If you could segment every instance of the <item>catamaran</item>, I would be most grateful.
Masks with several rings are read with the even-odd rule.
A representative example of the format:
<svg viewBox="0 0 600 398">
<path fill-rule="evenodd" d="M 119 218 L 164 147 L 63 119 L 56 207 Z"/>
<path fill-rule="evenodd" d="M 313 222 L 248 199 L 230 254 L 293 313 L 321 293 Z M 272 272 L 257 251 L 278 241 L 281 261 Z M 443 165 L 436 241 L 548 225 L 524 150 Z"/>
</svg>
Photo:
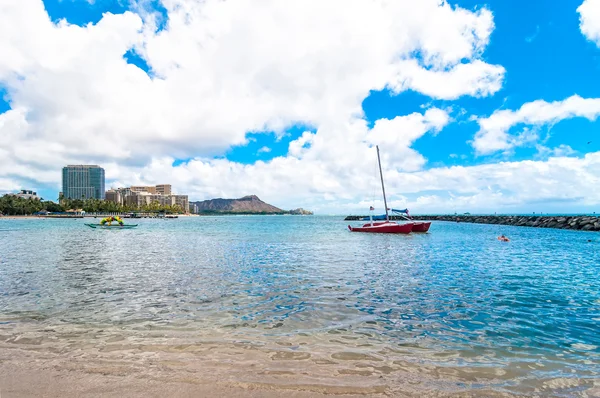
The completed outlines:
<svg viewBox="0 0 600 398">
<path fill-rule="evenodd" d="M 426 221 L 420 221 L 414 220 L 412 216 L 410 216 L 408 209 L 399 210 L 395 209 L 389 209 L 393 215 L 401 217 L 405 220 L 410 222 L 414 224 L 411 232 L 424 232 L 422 233 L 428 232 L 432 222 Z M 385 215 L 378 215 L 374 216 L 370 216 L 364 217 L 360 220 L 366 221 L 375 220 L 386 220 Z"/>
<path fill-rule="evenodd" d="M 365 224 L 361 227 L 353 227 L 348 225 L 349 230 L 352 232 L 384 233 L 408 234 L 412 232 L 415 225 L 414 222 L 399 223 L 390 221 L 389 216 L 385 191 L 385 187 L 383 177 L 380 158 L 379 149 L 376 145 L 379 169 L 381 181 L 384 202 L 385 210 L 385 218 L 383 222 L 374 222 L 373 217 L 370 217 L 370 223 Z"/>
</svg>

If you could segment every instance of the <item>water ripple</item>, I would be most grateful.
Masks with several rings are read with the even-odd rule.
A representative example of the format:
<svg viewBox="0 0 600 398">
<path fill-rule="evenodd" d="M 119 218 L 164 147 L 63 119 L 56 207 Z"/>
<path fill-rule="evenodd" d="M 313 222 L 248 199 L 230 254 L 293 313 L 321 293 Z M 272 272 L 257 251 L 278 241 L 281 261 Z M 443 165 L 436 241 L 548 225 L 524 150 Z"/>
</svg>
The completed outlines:
<svg viewBox="0 0 600 398">
<path fill-rule="evenodd" d="M 499 392 L 568 395 L 581 394 L 597 382 L 600 369 L 600 280 L 597 274 L 600 252 L 584 232 L 434 222 L 431 234 L 408 236 L 367 235 L 346 233 L 343 221 L 325 217 L 224 217 L 141 221 L 138 230 L 98 231 L 83 227 L 83 220 L 0 220 L 0 329 L 27 331 L 31 328 L 78 325 L 89 330 L 117 330 L 139 339 L 139 331 L 163 331 L 173 339 L 183 338 L 188 345 L 205 338 L 268 350 L 268 361 L 285 362 L 314 360 L 321 370 L 330 366 L 332 374 L 366 376 L 418 370 L 440 382 L 450 380 Z M 511 244 L 499 244 L 495 238 L 500 232 L 511 236 Z M 292 370 L 270 370 L 282 375 Z M 6 341 L 25 341 L 13 336 Z M 354 363 L 352 369 L 339 363 Z M 85 338 L 81 344 L 93 344 Z"/>
</svg>

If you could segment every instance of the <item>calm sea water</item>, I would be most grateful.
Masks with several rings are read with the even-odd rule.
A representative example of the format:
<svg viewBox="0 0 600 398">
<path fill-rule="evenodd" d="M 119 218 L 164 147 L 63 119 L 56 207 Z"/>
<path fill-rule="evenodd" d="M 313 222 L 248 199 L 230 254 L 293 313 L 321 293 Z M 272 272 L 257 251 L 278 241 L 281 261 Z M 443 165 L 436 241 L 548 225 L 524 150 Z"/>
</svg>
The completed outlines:
<svg viewBox="0 0 600 398">
<path fill-rule="evenodd" d="M 486 395 L 497 393 L 564 396 L 600 394 L 600 235 L 584 232 L 474 224 L 434 222 L 429 234 L 402 236 L 350 233 L 341 217 L 243 216 L 141 220 L 136 230 L 94 230 L 82 225 L 91 220 L 0 220 L 0 350 L 34 348 L 84 368 L 109 359 L 124 369 L 168 369 L 175 372 L 211 369 L 229 381 L 318 386 L 323 390 L 371 393 L 401 391 L 428 392 L 469 389 Z M 512 238 L 509 244 L 495 240 L 501 232 Z"/>
</svg>

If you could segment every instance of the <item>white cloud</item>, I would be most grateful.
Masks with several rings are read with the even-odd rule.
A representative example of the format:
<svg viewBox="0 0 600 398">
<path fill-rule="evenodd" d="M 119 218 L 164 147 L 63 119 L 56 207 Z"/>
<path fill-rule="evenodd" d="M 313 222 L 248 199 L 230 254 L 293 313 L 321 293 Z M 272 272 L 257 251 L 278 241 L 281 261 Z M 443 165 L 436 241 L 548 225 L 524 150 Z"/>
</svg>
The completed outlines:
<svg viewBox="0 0 600 398">
<path fill-rule="evenodd" d="M 267 147 L 268 146 L 264 146 L 262 147 L 256 152 L 261 153 L 269 153 L 271 152 L 271 148 Z"/>
<path fill-rule="evenodd" d="M 12 109 L 0 116 L 0 190 L 13 189 L 24 183 L 54 184 L 58 188 L 61 167 L 69 163 L 98 163 L 105 166 L 110 185 L 169 182 L 193 199 L 239 196 L 252 193 L 283 208 L 302 206 L 322 211 L 351 206 L 379 191 L 374 145 L 380 145 L 386 178 L 393 205 L 407 203 L 425 211 L 452 201 L 471 206 L 535 199 L 535 188 L 547 198 L 580 192 L 584 183 L 591 184 L 584 202 L 597 201 L 598 156 L 551 159 L 547 162 L 517 163 L 422 171 L 426 159 L 411 146 L 427 133 L 436 134 L 452 121 L 447 110 L 433 108 L 387 120 L 378 120 L 371 130 L 363 119 L 361 103 L 373 89 L 414 90 L 434 98 L 451 99 L 466 95 L 484 96 L 496 93 L 501 87 L 505 69 L 484 62 L 482 55 L 494 26 L 491 12 L 485 9 L 473 12 L 435 0 L 389 2 L 380 0 L 318 1 L 162 0 L 169 17 L 165 30 L 155 33 L 155 14 L 143 12 L 144 2 L 134 11 L 118 15 L 106 14 L 98 24 L 83 27 L 51 22 L 40 0 L 0 1 L 0 82 L 7 90 Z M 311 128 L 289 145 L 288 156 L 248 165 L 213 158 L 232 146 L 247 142 L 246 133 L 272 130 L 281 135 L 285 128 L 298 122 Z M 152 68 L 151 77 L 122 58 L 133 47 Z M 171 166 L 175 158 L 194 158 L 178 167 Z M 511 127 L 500 120 L 491 126 Z M 523 178 L 510 177 L 524 169 Z"/>
<path fill-rule="evenodd" d="M 389 85 L 396 93 L 407 89 L 411 89 L 433 97 L 448 99 L 455 99 L 464 94 L 478 97 L 492 95 L 501 89 L 505 69 L 501 66 L 488 64 L 478 60 L 468 64 L 458 64 L 447 70 L 430 70 L 421 67 L 416 60 L 401 61 L 396 80 Z"/>
<path fill-rule="evenodd" d="M 600 47 L 600 0 L 584 0 L 577 10 L 580 15 L 580 28 L 582 33 L 590 40 L 596 42 Z"/>
<path fill-rule="evenodd" d="M 505 162 L 468 167 L 460 166 L 437 168 L 416 172 L 398 171 L 382 159 L 387 193 L 392 207 L 409 207 L 412 212 L 497 211 L 525 210 L 546 211 L 551 206 L 562 206 L 566 201 L 572 206 L 593 206 L 600 202 L 600 151 L 580 157 L 552 157 L 544 161 Z M 366 149 L 363 159 L 355 159 L 361 166 L 353 168 L 341 179 L 341 171 L 329 162 L 308 162 L 292 157 L 274 159 L 272 163 L 257 162 L 253 165 L 233 164 L 224 160 L 208 160 L 196 159 L 176 167 L 171 166 L 172 158 L 156 159 L 147 167 L 136 169 L 117 166 L 106 170 L 111 178 L 120 177 L 128 181 L 157 183 L 171 180 L 176 188 L 191 187 L 190 193 L 193 198 L 236 197 L 253 192 L 263 199 L 284 208 L 303 206 L 321 213 L 362 213 L 371 205 L 383 209 L 375 151 Z M 389 148 L 382 146 L 382 154 L 389 154 Z"/>
<path fill-rule="evenodd" d="M 410 147 L 417 139 L 421 137 L 428 131 L 438 132 L 449 123 L 449 116 L 446 112 L 436 108 L 426 110 L 425 114 L 416 113 L 406 116 L 399 116 L 391 120 L 385 119 L 378 120 L 368 135 L 368 141 L 374 145 L 381 145 L 383 150 L 383 158 L 387 164 L 393 164 L 398 168 L 408 171 L 416 171 L 421 169 L 426 162 L 425 158 Z"/>
<path fill-rule="evenodd" d="M 138 15 L 130 12 L 120 15 L 105 14 L 98 24 L 79 27 L 62 22 L 57 25 L 51 23 L 40 0 L 2 3 L 0 31 L 0 80 L 8 89 L 13 106 L 22 109 L 31 134 L 27 139 L 45 142 L 59 142 L 65 146 L 55 157 L 70 156 L 67 149 L 77 147 L 77 154 L 95 158 L 101 149 L 110 145 L 116 152 L 112 158 L 130 161 L 148 161 L 152 155 L 174 155 L 178 157 L 219 154 L 230 146 L 244 143 L 247 131 L 280 130 L 295 122 L 318 126 L 346 123 L 349 119 L 362 116 L 361 102 L 370 92 L 395 83 L 399 74 L 418 83 L 404 85 L 437 97 L 490 93 L 497 91 L 498 67 L 485 64 L 478 58 L 488 42 L 493 25 L 491 13 L 486 10 L 472 12 L 432 0 L 421 1 L 417 6 L 408 0 L 388 3 L 374 0 L 327 2 L 313 0 L 257 3 L 247 0 L 216 1 L 163 0 L 169 18 L 167 28 L 156 35 L 150 19 L 145 26 Z M 473 83 L 452 76 L 447 79 L 460 81 L 449 89 L 440 84 L 435 88 L 421 88 L 423 78 L 416 76 L 425 68 L 440 75 L 438 82 L 445 83 L 443 69 L 468 69 L 470 60 L 481 72 Z M 144 56 L 157 78 L 151 79 L 141 70 L 125 62 L 122 55 L 133 46 Z M 422 53 L 422 66 L 405 66 L 416 52 Z M 490 87 L 481 84 L 486 80 L 491 80 Z"/>
<path fill-rule="evenodd" d="M 554 157 L 570 156 L 576 154 L 576 151 L 572 149 L 569 145 L 562 144 L 555 148 L 551 148 L 541 145 L 537 146 L 538 153 L 543 157 L 553 156 Z"/>
<path fill-rule="evenodd" d="M 490 117 L 477 119 L 480 127 L 473 142 L 473 146 L 479 154 L 488 154 L 498 151 L 505 151 L 529 142 L 535 142 L 538 138 L 535 131 L 526 127 L 516 135 L 508 133 L 510 129 L 519 125 L 538 127 L 549 124 L 553 124 L 566 119 L 577 117 L 581 117 L 594 121 L 600 114 L 600 99 L 590 98 L 586 99 L 576 95 L 562 101 L 548 102 L 540 100 L 524 104 L 518 111 L 506 110 L 495 111 Z"/>
</svg>

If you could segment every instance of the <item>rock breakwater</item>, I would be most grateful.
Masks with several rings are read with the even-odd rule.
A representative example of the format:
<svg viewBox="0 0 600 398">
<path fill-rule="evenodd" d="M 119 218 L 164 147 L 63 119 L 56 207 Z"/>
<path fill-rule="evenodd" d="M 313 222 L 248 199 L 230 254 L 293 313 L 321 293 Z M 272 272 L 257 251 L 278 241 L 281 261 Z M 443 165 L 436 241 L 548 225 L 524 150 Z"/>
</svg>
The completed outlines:
<svg viewBox="0 0 600 398">
<path fill-rule="evenodd" d="M 414 218 L 420 220 L 460 222 L 472 223 L 505 225 L 565 229 L 589 231 L 600 231 L 600 219 L 596 216 L 571 216 L 551 216 L 489 215 L 485 216 L 471 215 L 421 215 Z M 351 221 L 359 220 L 366 216 L 349 216 L 345 219 Z M 390 216 L 391 220 L 402 219 L 402 217 Z"/>
</svg>

